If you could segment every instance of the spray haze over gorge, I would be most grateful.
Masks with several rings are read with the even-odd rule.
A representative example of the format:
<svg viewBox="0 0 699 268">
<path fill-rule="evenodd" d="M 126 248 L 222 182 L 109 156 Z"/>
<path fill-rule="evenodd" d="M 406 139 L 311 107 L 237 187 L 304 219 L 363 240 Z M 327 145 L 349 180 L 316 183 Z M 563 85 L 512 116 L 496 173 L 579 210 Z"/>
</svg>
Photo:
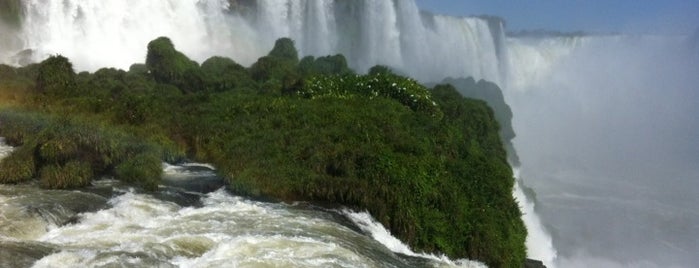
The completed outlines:
<svg viewBox="0 0 699 268">
<path fill-rule="evenodd" d="M 376 64 L 387 65 L 424 83 L 439 82 L 448 77 L 484 79 L 499 84 L 514 115 L 512 124 L 517 136 L 513 142 L 521 163 L 517 173 L 520 178 L 514 193 L 520 205 L 529 234 L 527 242 L 529 257 L 541 260 L 550 267 L 694 267 L 699 261 L 694 254 L 699 251 L 699 175 L 699 120 L 695 119 L 699 111 L 699 33 L 650 34 L 507 36 L 505 22 L 495 17 L 460 17 L 437 15 L 422 11 L 414 1 L 257 0 L 253 1 L 198 0 L 120 1 L 55 1 L 23 0 L 21 25 L 1 25 L 0 61 L 13 65 L 40 61 L 51 55 L 60 54 L 70 59 L 78 71 L 94 71 L 103 67 L 129 68 L 132 63 L 144 61 L 148 42 L 160 36 L 169 36 L 178 49 L 200 63 L 214 55 L 226 56 L 247 67 L 271 50 L 277 38 L 288 37 L 294 40 L 300 55 L 324 56 L 342 53 L 352 68 L 363 73 Z M 208 211 L 192 211 L 163 204 L 139 195 L 127 195 L 111 201 L 115 211 L 136 202 L 144 202 L 184 217 Z M 279 208 L 233 200 L 217 191 L 203 198 L 205 202 L 216 204 L 227 202 L 277 214 Z M 317 243 L 341 243 L 334 241 L 291 241 L 312 247 Z M 109 210 L 88 215 L 89 220 L 97 221 Z M 181 259 L 177 264 L 197 266 L 195 259 Z M 343 251 L 346 263 L 352 263 L 354 256 Z M 215 230 L 231 241 L 235 237 L 221 230 Z M 57 229 L 44 236 L 71 231 Z M 379 257 L 369 255 L 369 267 Z M 524 195 L 531 188 L 537 196 Z"/>
</svg>

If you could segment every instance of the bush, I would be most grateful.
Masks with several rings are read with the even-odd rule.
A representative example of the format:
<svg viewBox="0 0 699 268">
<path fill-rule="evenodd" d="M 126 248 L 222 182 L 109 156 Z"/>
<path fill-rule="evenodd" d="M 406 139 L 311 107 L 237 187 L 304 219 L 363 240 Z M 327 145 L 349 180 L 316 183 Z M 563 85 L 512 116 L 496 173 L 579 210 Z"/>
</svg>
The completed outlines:
<svg viewBox="0 0 699 268">
<path fill-rule="evenodd" d="M 316 75 L 348 75 L 353 74 L 353 71 L 348 67 L 346 59 L 342 54 L 336 54 L 338 55 L 330 56 L 320 57 L 316 59 L 311 56 L 304 57 L 299 64 L 299 71 L 302 76 L 305 77 Z"/>
<path fill-rule="evenodd" d="M 72 63 L 65 57 L 59 55 L 57 56 L 52 56 L 40 63 L 36 85 L 38 92 L 56 96 L 64 96 L 74 94 L 76 89 L 76 80 L 75 82 L 76 75 L 72 67 Z"/>
<path fill-rule="evenodd" d="M 36 172 L 35 165 L 36 163 L 31 148 L 21 147 L 0 161 L 0 183 L 17 183 L 27 181 L 34 178 Z"/>
<path fill-rule="evenodd" d="M 276 41 L 274 46 L 268 55 L 268 56 L 281 59 L 290 61 L 294 65 L 298 64 L 299 59 L 297 51 L 295 47 L 294 41 L 289 38 L 281 38 Z"/>
<path fill-rule="evenodd" d="M 150 153 L 142 153 L 129 158 L 122 163 L 116 166 L 115 173 L 115 177 L 119 180 L 132 183 L 135 183 L 147 190 L 152 191 L 157 190 L 162 174 L 161 160 L 158 154 Z"/>
<path fill-rule="evenodd" d="M 254 83 L 248 72 L 245 68 L 229 58 L 219 57 L 211 57 L 201 64 L 201 69 L 204 74 L 204 82 L 207 88 L 211 91 L 218 92 L 243 87 L 253 87 Z"/>
<path fill-rule="evenodd" d="M 160 37 L 148 43 L 148 49 L 146 61 L 146 66 L 155 80 L 160 83 L 173 84 L 184 91 L 191 92 L 198 91 L 201 83 L 202 77 L 198 64 L 190 59 L 180 52 L 176 50 L 170 39 L 166 37 Z"/>
<path fill-rule="evenodd" d="M 39 146 L 39 155 L 43 161 L 55 163 L 60 163 L 72 158 L 76 157 L 79 152 L 78 146 L 75 141 L 69 138 L 70 137 L 62 137 L 56 138 L 45 142 Z"/>
<path fill-rule="evenodd" d="M 262 57 L 250 67 L 250 75 L 255 81 L 259 82 L 262 90 L 266 93 L 272 93 L 276 94 L 294 87 L 299 83 L 300 79 L 297 66 L 299 62 L 298 58 L 298 54 L 292 40 L 287 38 L 282 38 L 277 40 L 274 47 L 267 56 Z"/>
<path fill-rule="evenodd" d="M 13 126 L 10 130 L 20 132 L 20 150 L 16 151 L 3 161 L 2 165 L 8 165 L 0 170 L 0 180 L 7 182 L 17 182 L 31 179 L 39 169 L 42 186 L 54 189 L 80 187 L 88 184 L 94 175 L 104 175 L 113 174 L 119 179 L 140 185 L 149 190 L 157 189 L 161 171 L 161 159 L 166 158 L 173 160 L 181 159 L 181 153 L 175 147 L 171 141 L 154 136 L 145 139 L 135 137 L 117 128 L 100 126 L 96 123 L 81 118 L 63 119 L 32 113 L 19 113 L 8 110 L 0 110 L 0 122 Z M 5 135 L 7 129 L 0 126 L 0 136 Z"/>
<path fill-rule="evenodd" d="M 89 185 L 94 175 L 93 176 L 92 168 L 89 163 L 77 161 L 71 161 L 62 166 L 50 164 L 43 167 L 40 172 L 40 183 L 43 188 L 56 189 L 77 188 Z"/>
</svg>

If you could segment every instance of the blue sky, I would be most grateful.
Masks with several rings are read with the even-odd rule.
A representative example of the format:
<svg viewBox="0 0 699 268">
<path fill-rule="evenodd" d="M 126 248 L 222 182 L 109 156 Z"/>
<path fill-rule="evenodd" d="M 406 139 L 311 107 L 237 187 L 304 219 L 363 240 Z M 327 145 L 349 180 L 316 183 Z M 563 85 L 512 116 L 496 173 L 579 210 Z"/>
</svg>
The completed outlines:
<svg viewBox="0 0 699 268">
<path fill-rule="evenodd" d="M 417 0 L 418 5 L 423 9 L 441 14 L 456 15 L 479 15 L 484 14 L 501 16 L 507 21 L 509 30 L 536 29 L 556 30 L 569 32 L 580 30 L 598 33 L 620 32 L 625 33 L 649 33 L 682 34 L 691 32 L 699 28 L 699 0 Z"/>
</svg>

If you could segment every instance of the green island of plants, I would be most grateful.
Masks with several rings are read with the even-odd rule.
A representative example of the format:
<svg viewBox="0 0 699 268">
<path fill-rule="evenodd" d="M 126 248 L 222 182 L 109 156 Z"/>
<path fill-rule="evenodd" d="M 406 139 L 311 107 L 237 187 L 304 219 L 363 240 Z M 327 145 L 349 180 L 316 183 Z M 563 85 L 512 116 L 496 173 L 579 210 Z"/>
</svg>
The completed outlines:
<svg viewBox="0 0 699 268">
<path fill-rule="evenodd" d="M 412 79 L 392 73 L 388 68 L 377 66 L 366 75 L 354 74 L 343 55 L 299 59 L 292 40 L 285 38 L 279 40 L 272 51 L 247 69 L 228 58 L 214 57 L 200 64 L 177 51 L 169 39 L 162 37 L 150 42 L 145 64 L 133 64 L 128 71 L 108 68 L 91 73 L 75 73 L 69 60 L 61 56 L 53 56 L 40 63 L 18 68 L 0 65 L 0 135 L 18 149 L 0 163 L 0 183 L 11 183 L 38 180 L 40 186 L 53 189 L 87 186 L 95 177 L 110 176 L 152 190 L 157 189 L 161 174 L 161 161 L 173 162 L 187 158 L 214 164 L 233 192 L 285 201 L 303 201 L 344 206 L 367 211 L 415 250 L 483 261 L 491 267 L 520 267 L 524 264 L 526 232 L 517 203 L 511 195 L 514 182 L 494 112 L 482 101 L 463 97 L 453 86 L 445 84 L 429 89 Z"/>
</svg>

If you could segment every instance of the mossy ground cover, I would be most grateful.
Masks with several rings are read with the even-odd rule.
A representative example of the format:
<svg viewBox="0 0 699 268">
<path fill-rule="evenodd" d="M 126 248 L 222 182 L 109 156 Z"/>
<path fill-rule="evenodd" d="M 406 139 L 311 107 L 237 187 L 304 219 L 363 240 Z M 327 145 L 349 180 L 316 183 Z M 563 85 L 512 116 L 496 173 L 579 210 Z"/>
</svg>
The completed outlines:
<svg viewBox="0 0 699 268">
<path fill-rule="evenodd" d="M 10 184 L 37 178 L 46 188 L 67 188 L 85 186 L 94 176 L 107 175 L 151 189 L 157 188 L 161 172 L 160 161 L 174 161 L 185 156 L 195 160 L 213 163 L 228 182 L 230 189 L 238 193 L 286 201 L 305 201 L 337 204 L 369 212 L 397 236 L 417 250 L 480 260 L 494 267 L 518 267 L 524 263 L 526 233 L 517 204 L 510 194 L 514 183 L 493 111 L 482 101 L 464 98 L 452 86 L 444 85 L 429 89 L 409 78 L 393 74 L 386 68 L 376 67 L 369 75 L 358 75 L 348 69 L 343 55 L 299 59 L 290 39 L 281 39 L 270 53 L 247 69 L 229 59 L 214 56 L 200 65 L 176 50 L 168 38 L 159 38 L 150 43 L 146 64 L 135 64 L 128 70 L 102 69 L 92 73 L 74 73 L 68 59 L 56 55 L 41 63 L 20 68 L 3 67 L 7 72 L 1 84 L 15 83 L 22 93 L 20 100 L 0 110 L 0 135 L 19 148 L 0 164 L 0 180 Z"/>
</svg>

